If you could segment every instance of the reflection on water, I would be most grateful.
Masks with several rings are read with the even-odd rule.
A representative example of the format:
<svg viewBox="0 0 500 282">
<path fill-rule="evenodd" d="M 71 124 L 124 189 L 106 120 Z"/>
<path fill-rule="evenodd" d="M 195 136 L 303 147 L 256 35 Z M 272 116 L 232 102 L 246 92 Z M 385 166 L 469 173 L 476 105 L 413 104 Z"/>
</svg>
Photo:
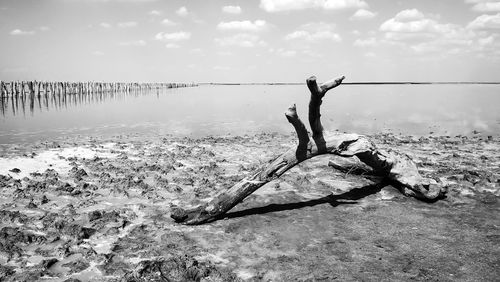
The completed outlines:
<svg viewBox="0 0 500 282">
<path fill-rule="evenodd" d="M 286 120 L 283 113 L 291 104 L 296 103 L 298 112 L 302 119 L 307 120 L 308 91 L 306 85 L 256 85 L 218 86 L 206 85 L 197 87 L 100 94 L 44 95 L 8 96 L 1 100 L 0 143 L 15 143 L 30 142 L 68 135 L 114 135 L 128 133 L 148 134 L 153 133 L 200 137 L 198 136 L 229 134 L 241 135 L 262 132 L 290 133 L 294 130 Z M 344 85 L 328 92 L 321 107 L 323 124 L 326 130 L 336 130 L 366 134 L 388 131 L 396 133 L 421 135 L 434 134 L 446 135 L 471 134 L 475 131 L 487 135 L 497 135 L 500 131 L 500 85 Z"/>
<path fill-rule="evenodd" d="M 68 95 L 55 95 L 47 92 L 36 95 L 11 95 L 0 98 L 0 106 L 2 117 L 20 115 L 26 116 L 28 110 L 31 117 L 37 112 L 41 112 L 53 110 L 59 111 L 63 109 L 67 110 L 68 108 L 91 104 L 104 103 L 107 101 L 123 99 L 127 97 L 138 97 L 142 95 L 147 95 L 164 93 L 169 90 L 163 89 L 154 89 L 156 90 L 142 91 L 125 91 L 107 92 L 85 93 L 81 92 Z"/>
</svg>

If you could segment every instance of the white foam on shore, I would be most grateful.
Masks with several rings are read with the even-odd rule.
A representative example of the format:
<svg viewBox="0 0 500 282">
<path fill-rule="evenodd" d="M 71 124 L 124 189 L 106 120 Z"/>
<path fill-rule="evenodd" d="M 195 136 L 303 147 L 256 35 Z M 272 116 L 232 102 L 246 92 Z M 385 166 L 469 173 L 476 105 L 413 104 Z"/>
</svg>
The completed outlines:
<svg viewBox="0 0 500 282">
<path fill-rule="evenodd" d="M 5 175 L 9 175 L 17 179 L 21 179 L 25 177 L 29 177 L 29 173 L 37 172 L 42 173 L 48 169 L 53 169 L 58 173 L 62 175 L 67 174 L 71 167 L 70 163 L 67 159 L 71 157 L 84 158 L 88 158 L 90 159 L 95 157 L 106 158 L 111 158 L 116 156 L 116 154 L 110 153 L 109 150 L 96 149 L 92 149 L 84 147 L 69 147 L 71 148 L 57 149 L 53 149 L 41 152 L 37 155 L 33 157 L 24 157 L 0 158 L 0 174 Z M 15 168 L 22 170 L 18 173 L 16 173 L 9 171 Z"/>
</svg>

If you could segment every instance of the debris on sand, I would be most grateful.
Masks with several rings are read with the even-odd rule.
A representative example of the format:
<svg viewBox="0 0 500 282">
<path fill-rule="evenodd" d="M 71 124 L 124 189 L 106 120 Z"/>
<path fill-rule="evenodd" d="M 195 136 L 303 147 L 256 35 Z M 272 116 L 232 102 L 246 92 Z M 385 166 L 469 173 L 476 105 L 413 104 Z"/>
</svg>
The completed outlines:
<svg viewBox="0 0 500 282">
<path fill-rule="evenodd" d="M 0 158 L 0 281 L 236 281 L 302 281 L 329 280 L 350 281 L 375 280 L 494 281 L 500 274 L 498 266 L 500 223 L 500 138 L 482 139 L 480 135 L 451 137 L 434 135 L 421 137 L 384 134 L 369 136 L 381 149 L 397 148 L 411 156 L 424 176 L 448 188 L 447 198 L 430 204 L 404 197 L 389 183 L 384 183 L 358 162 L 352 159 L 352 169 L 340 171 L 342 159 L 326 155 L 301 163 L 279 178 L 262 187 L 227 213 L 223 219 L 201 226 L 177 225 L 169 216 L 172 210 L 182 203 L 201 204 L 221 190 L 231 186 L 286 149 L 295 146 L 295 135 L 265 134 L 249 136 L 191 138 L 164 136 L 122 136 L 115 138 L 94 138 L 90 141 L 47 142 L 26 153 L 2 148 L 8 157 Z"/>
</svg>

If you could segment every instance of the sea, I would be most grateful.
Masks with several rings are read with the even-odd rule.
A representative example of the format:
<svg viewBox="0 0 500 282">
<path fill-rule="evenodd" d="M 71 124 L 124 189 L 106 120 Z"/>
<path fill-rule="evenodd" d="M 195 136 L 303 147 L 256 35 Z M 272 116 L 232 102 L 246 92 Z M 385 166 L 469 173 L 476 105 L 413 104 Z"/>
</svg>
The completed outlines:
<svg viewBox="0 0 500 282">
<path fill-rule="evenodd" d="M 44 95 L 21 98 L 4 97 L 1 101 L 0 126 L 0 144 L 18 144 L 36 142 L 67 136 L 111 136 L 129 134 L 153 134 L 198 137 L 213 135 L 250 135 L 264 132 L 291 133 L 294 129 L 287 121 L 284 114 L 288 107 L 295 104 L 300 118 L 307 124 L 308 103 L 310 94 L 305 84 L 279 85 L 215 85 L 207 84 L 193 87 L 126 93 L 109 93 L 89 95 L 69 95 L 62 97 L 55 95 Z M 326 131 L 354 132 L 361 134 L 387 133 L 422 136 L 429 135 L 464 136 L 471 135 L 498 136 L 500 132 L 500 84 L 370 84 L 354 85 L 344 84 L 329 91 L 323 99 L 321 120 Z"/>
</svg>

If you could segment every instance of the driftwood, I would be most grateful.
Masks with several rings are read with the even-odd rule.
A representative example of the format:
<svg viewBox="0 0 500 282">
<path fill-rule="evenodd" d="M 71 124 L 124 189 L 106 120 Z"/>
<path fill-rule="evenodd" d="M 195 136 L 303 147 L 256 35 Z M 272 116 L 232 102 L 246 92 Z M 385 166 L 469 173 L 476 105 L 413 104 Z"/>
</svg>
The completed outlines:
<svg viewBox="0 0 500 282">
<path fill-rule="evenodd" d="M 250 175 L 226 190 L 220 192 L 208 202 L 202 205 L 188 209 L 177 207 L 172 210 L 171 217 L 177 222 L 190 225 L 210 222 L 222 217 L 229 210 L 263 185 L 281 176 L 288 170 L 299 163 L 312 157 L 324 154 L 333 154 L 345 157 L 356 157 L 362 162 L 371 167 L 374 173 L 389 179 L 405 196 L 411 196 L 424 201 L 434 201 L 444 196 L 445 191 L 435 184 L 435 181 L 423 178 L 419 173 L 416 164 L 406 155 L 390 150 L 379 150 L 366 136 L 355 134 L 342 134 L 338 133 L 325 136 L 321 122 L 320 106 L 323 98 L 327 91 L 340 85 L 345 77 L 341 77 L 318 85 L 314 76 L 307 79 L 307 85 L 311 94 L 309 106 L 309 121 L 312 132 L 312 142 L 305 126 L 298 116 L 294 104 L 286 111 L 285 116 L 295 129 L 299 140 L 298 146 L 289 150 L 256 170 Z"/>
</svg>

